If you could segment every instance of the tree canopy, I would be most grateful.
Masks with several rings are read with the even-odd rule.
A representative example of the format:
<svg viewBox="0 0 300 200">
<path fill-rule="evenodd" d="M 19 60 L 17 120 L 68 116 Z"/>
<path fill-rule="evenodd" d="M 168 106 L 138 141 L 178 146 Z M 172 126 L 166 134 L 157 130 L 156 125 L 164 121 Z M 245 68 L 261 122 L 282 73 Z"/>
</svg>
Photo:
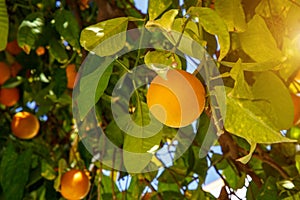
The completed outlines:
<svg viewBox="0 0 300 200">
<path fill-rule="evenodd" d="M 146 1 L 147 13 L 140 11 L 134 0 L 0 0 L 0 200 L 33 200 L 74 198 L 93 199 L 244 199 L 300 199 L 300 158 L 299 149 L 300 127 L 300 0 L 185 0 L 181 1 L 153 0 Z M 224 184 L 218 197 L 202 188 L 212 168 Z M 156 104 L 165 106 L 163 111 L 153 109 Z M 241 197 L 237 191 L 242 188 L 247 192 Z M 215 151 L 216 147 L 220 147 L 222 151 Z M 72 187 L 70 181 L 78 187 Z"/>
</svg>

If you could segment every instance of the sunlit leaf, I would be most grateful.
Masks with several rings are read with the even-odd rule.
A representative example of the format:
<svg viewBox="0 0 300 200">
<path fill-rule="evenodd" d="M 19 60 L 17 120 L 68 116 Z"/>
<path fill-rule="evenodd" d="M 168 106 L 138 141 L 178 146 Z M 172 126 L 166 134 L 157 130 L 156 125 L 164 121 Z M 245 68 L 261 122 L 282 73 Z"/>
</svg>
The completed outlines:
<svg viewBox="0 0 300 200">
<path fill-rule="evenodd" d="M 51 165 L 49 163 L 48 164 L 46 160 L 42 160 L 41 169 L 41 174 L 45 179 L 50 180 L 54 180 L 56 177 L 56 173 Z"/>
<path fill-rule="evenodd" d="M 165 74 L 166 70 L 170 68 L 181 69 L 181 62 L 178 56 L 174 53 L 172 53 L 168 51 L 149 51 L 145 56 L 144 61 L 148 68 L 152 69 L 153 70 L 159 74 Z"/>
<path fill-rule="evenodd" d="M 155 19 L 165 11 L 172 3 L 171 1 L 167 0 L 163 0 L 159 1 L 155 0 L 149 0 L 148 7 L 149 20 L 153 20 Z"/>
<path fill-rule="evenodd" d="M 39 39 L 39 38 L 42 33 L 44 25 L 44 17 L 42 13 L 38 12 L 30 14 L 29 14 L 22 22 L 20 26 L 19 27 L 17 37 L 18 45 L 28 54 L 29 54 L 31 49 L 36 47 L 36 43 Z"/>
<path fill-rule="evenodd" d="M 215 3 L 215 9 L 219 16 L 221 16 L 224 20 L 227 26 L 229 31 L 242 32 L 246 30 L 247 24 L 246 24 L 244 11 L 241 2 L 241 0 L 233 0 L 229 1 L 223 0 L 216 0 Z"/>
<path fill-rule="evenodd" d="M 238 60 L 236 64 L 233 67 L 230 72 L 231 77 L 235 80 L 234 87 L 231 93 L 232 96 L 239 98 L 252 98 L 252 93 L 250 88 L 244 77 L 244 73 L 241 66 L 241 60 Z"/>
<path fill-rule="evenodd" d="M 125 135 L 123 148 L 125 151 L 123 154 L 124 162 L 126 169 L 131 172 L 140 172 L 149 164 L 151 159 L 153 155 L 151 151 L 155 146 L 159 147 L 162 135 L 162 132 L 153 133 L 150 129 L 144 128 L 150 123 L 151 119 L 149 116 L 149 111 L 147 106 L 145 103 L 141 103 L 141 107 L 137 107 L 135 113 L 133 117 L 135 123 L 140 126 L 140 130 L 136 130 L 138 137 L 133 136 L 128 134 Z M 152 134 L 153 136 L 148 137 Z M 127 132 L 132 132 L 131 130 Z"/>
<path fill-rule="evenodd" d="M 240 68 L 245 71 L 254 71 L 258 72 L 270 70 L 277 70 L 282 68 L 282 66 L 280 64 L 283 62 L 278 59 L 272 59 L 267 61 L 255 63 L 240 63 Z M 236 64 L 233 62 L 221 61 L 221 65 L 222 64 L 229 67 L 232 67 Z"/>
<path fill-rule="evenodd" d="M 85 49 L 89 51 L 93 51 L 97 55 L 102 56 L 106 56 L 111 55 L 117 52 L 123 48 L 125 44 L 126 40 L 126 33 L 128 22 L 128 17 L 118 17 L 120 18 L 115 18 L 108 20 L 86 27 L 81 33 L 80 39 L 80 43 Z M 108 41 L 106 40 L 112 38 Z"/>
<path fill-rule="evenodd" d="M 215 35 L 218 37 L 218 41 L 220 45 L 220 53 L 219 60 L 222 60 L 227 54 L 230 48 L 230 39 L 227 26 L 226 25 L 224 21 L 216 12 L 209 8 L 197 7 L 191 7 L 188 11 L 189 14 L 193 17 L 197 17 L 201 26 L 205 29 L 204 30 L 213 35 Z"/>
<path fill-rule="evenodd" d="M 161 18 L 154 21 L 148 21 L 146 25 L 146 27 L 148 27 L 155 26 L 160 27 L 166 30 L 167 31 L 171 31 L 172 26 L 176 16 L 178 15 L 178 10 L 176 9 L 172 9 L 163 14 Z"/>
<path fill-rule="evenodd" d="M 263 112 L 268 113 L 268 118 L 273 123 L 277 130 L 284 130 L 288 129 L 292 126 L 294 117 L 293 103 L 291 97 L 290 93 L 288 89 L 282 81 L 274 73 L 270 72 L 265 72 L 258 75 L 255 82 L 253 86 L 253 92 L 254 98 L 260 101 L 264 101 L 267 103 L 260 104 L 256 104 Z"/>
<path fill-rule="evenodd" d="M 258 15 L 255 15 L 252 20 L 248 22 L 248 27 L 246 31 L 242 33 L 239 34 L 241 45 L 243 49 L 254 61 L 259 62 L 263 62 L 280 59 L 283 59 L 282 52 L 278 49 L 277 44 L 266 24 L 263 18 Z"/>
<path fill-rule="evenodd" d="M 6 48 L 8 35 L 9 29 L 9 23 L 8 14 L 7 12 L 5 0 L 0 0 L 0 14 L 1 12 L 0 19 L 0 34 L 2 39 L 0 41 L 0 51 L 4 50 Z"/>
<path fill-rule="evenodd" d="M 227 108 L 227 113 L 225 123 L 225 129 L 231 133 L 236 135 L 245 139 L 249 142 L 263 143 L 268 144 L 283 142 L 296 142 L 293 140 L 291 140 L 283 136 L 279 132 L 270 121 L 264 112 L 255 105 L 252 101 L 239 99 L 231 97 L 232 96 L 227 96 L 226 102 Z"/>
</svg>

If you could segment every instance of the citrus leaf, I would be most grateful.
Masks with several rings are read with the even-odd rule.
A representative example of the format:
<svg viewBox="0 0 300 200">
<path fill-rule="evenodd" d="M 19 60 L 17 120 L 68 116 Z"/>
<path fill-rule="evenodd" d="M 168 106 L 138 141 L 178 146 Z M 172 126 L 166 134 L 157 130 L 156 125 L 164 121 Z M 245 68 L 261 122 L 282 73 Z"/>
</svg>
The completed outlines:
<svg viewBox="0 0 300 200">
<path fill-rule="evenodd" d="M 25 187 L 26 184 L 28 180 L 30 167 L 31 165 L 31 159 L 32 151 L 29 149 L 23 152 L 19 153 L 16 152 L 12 144 L 10 144 L 5 151 L 1 162 L 1 183 L 6 199 L 15 200 L 19 200 L 23 199 L 23 194 Z"/>
<path fill-rule="evenodd" d="M 259 192 L 258 196 L 256 196 L 256 199 L 259 200 L 270 200 L 268 199 L 278 200 L 278 191 L 276 183 L 276 178 L 272 176 L 269 176 L 263 185 Z"/>
<path fill-rule="evenodd" d="M 240 40 L 241 45 L 243 50 L 255 61 L 258 62 L 262 62 L 271 61 L 272 59 L 277 60 L 282 58 L 282 53 L 278 48 L 276 42 L 266 24 L 263 18 L 258 15 L 255 15 L 251 21 L 249 21 L 247 30 L 244 32 L 239 34 Z"/>
<path fill-rule="evenodd" d="M 78 24 L 75 18 L 71 12 L 66 10 L 57 10 L 54 15 L 55 23 L 55 27 L 56 29 L 63 38 L 75 48 L 78 49 L 80 49 L 79 39 L 80 31 Z"/>
<path fill-rule="evenodd" d="M 172 9 L 163 14 L 161 18 L 157 20 L 153 21 L 148 21 L 146 25 L 146 29 L 148 27 L 155 26 L 160 27 L 164 29 L 169 32 L 170 31 L 171 31 L 173 23 L 174 23 L 175 18 L 178 14 L 178 10 L 176 9 Z"/>
<path fill-rule="evenodd" d="M 77 98 L 78 103 L 78 107 L 80 120 L 82 120 L 96 103 L 96 99 L 98 98 L 102 96 L 101 93 L 105 90 L 104 86 L 99 86 L 100 81 L 101 83 L 105 84 L 109 79 L 108 75 L 112 73 L 108 73 L 105 77 L 102 75 L 106 73 L 110 70 L 109 68 L 106 72 L 107 68 L 103 67 L 99 67 L 99 62 L 103 66 L 108 66 L 110 65 L 112 61 L 109 57 L 103 58 L 98 56 L 94 54 L 89 54 L 89 58 L 85 60 L 84 66 L 89 66 L 87 67 L 83 67 L 83 70 L 80 79 L 80 91 Z M 96 97 L 97 94 L 97 98 Z"/>
<path fill-rule="evenodd" d="M 236 160 L 239 161 L 244 164 L 248 163 L 250 160 L 254 151 L 255 151 L 257 143 L 253 142 L 250 144 L 250 150 L 248 154 Z"/>
<path fill-rule="evenodd" d="M 66 63 L 68 60 L 68 55 L 65 49 L 65 47 L 60 40 L 58 40 L 54 38 L 53 38 L 51 39 L 50 40 L 50 45 L 49 51 L 50 55 L 54 57 L 59 63 Z"/>
<path fill-rule="evenodd" d="M 9 20 L 6 7 L 5 0 L 0 0 L 0 30 L 0 34 L 2 39 L 0 41 L 0 51 L 4 50 L 6 48 L 8 35 L 9 29 Z"/>
<path fill-rule="evenodd" d="M 137 135 L 133 136 L 130 134 L 126 134 L 124 140 L 124 145 L 123 147 L 124 151 L 123 156 L 124 160 L 124 164 L 127 170 L 131 172 L 141 172 L 150 162 L 153 156 L 154 150 L 159 147 L 160 142 L 162 137 L 162 132 L 160 131 L 153 135 L 152 130 L 145 128 L 152 120 L 149 116 L 149 109 L 145 103 L 141 102 L 141 105 L 137 107 L 133 117 L 134 122 L 140 127 L 140 130 L 136 130 Z"/>
<path fill-rule="evenodd" d="M 149 68 L 155 71 L 160 74 L 161 71 L 164 75 L 168 68 L 172 68 L 181 69 L 181 62 L 178 56 L 174 53 L 172 53 L 168 51 L 162 51 L 156 50 L 158 51 L 149 51 L 145 56 L 144 61 L 148 68 Z"/>
<path fill-rule="evenodd" d="M 272 121 L 277 130 L 287 130 L 292 126 L 294 117 L 293 103 L 291 97 L 290 93 L 288 89 L 278 76 L 271 72 L 263 72 L 257 76 L 256 82 L 254 84 L 252 90 L 255 99 L 264 100 L 268 103 L 266 104 L 257 104 L 265 113 L 269 113 L 268 116 L 269 120 Z"/>
<path fill-rule="evenodd" d="M 163 0 L 159 1 L 155 0 L 149 0 L 148 7 L 149 20 L 153 20 L 155 19 L 165 11 L 172 3 L 171 1 L 167 0 Z"/>
<path fill-rule="evenodd" d="M 271 4 L 271 6 L 269 0 L 261 0 L 259 4 L 257 5 L 255 9 L 255 13 L 263 17 L 268 18 L 274 16 L 279 16 L 292 5 L 291 4 L 289 1 L 281 0 L 273 0 Z M 295 7 L 297 7 L 296 5 Z"/>
<path fill-rule="evenodd" d="M 54 189 L 57 191 L 59 191 L 60 187 L 61 180 L 61 176 L 62 176 L 64 172 L 67 167 L 67 163 L 64 159 L 60 159 L 58 163 L 58 175 L 55 180 L 54 183 Z"/>
<path fill-rule="evenodd" d="M 204 52 L 204 48 L 201 46 L 205 46 L 206 42 L 198 37 L 198 29 L 197 24 L 192 21 L 185 18 L 176 18 L 172 26 L 172 31 L 168 33 L 167 32 L 163 32 L 164 36 L 174 45 L 177 45 L 177 48 L 182 52 L 195 58 L 202 59 L 203 57 Z M 183 31 L 184 23 L 188 23 L 185 26 L 185 30 Z M 182 35 L 181 37 L 182 33 L 183 32 L 183 37 Z"/>
<path fill-rule="evenodd" d="M 270 70 L 277 70 L 281 68 L 281 65 L 279 65 L 283 62 L 278 59 L 271 59 L 273 60 L 268 60 L 263 62 L 253 63 L 240 63 L 240 66 L 242 70 L 247 71 L 260 72 Z M 232 67 L 236 64 L 233 62 L 221 61 L 221 65 L 222 64 L 228 67 Z"/>
<path fill-rule="evenodd" d="M 247 24 L 246 24 L 244 11 L 241 2 L 241 0 L 233 0 L 229 1 L 223 0 L 216 0 L 215 3 L 215 9 L 218 14 L 225 22 L 227 26 L 229 31 L 236 32 L 242 32 L 246 30 Z"/>
<path fill-rule="evenodd" d="M 217 35 L 220 46 L 220 53 L 219 60 L 221 60 L 225 57 L 228 52 L 230 48 L 230 39 L 227 26 L 226 25 L 224 21 L 216 12 L 209 8 L 199 7 L 191 7 L 188 11 L 188 13 L 192 15 L 192 17 L 198 17 L 200 25 L 204 28 L 204 30 L 213 35 Z"/>
<path fill-rule="evenodd" d="M 47 164 L 47 161 L 43 159 L 41 163 L 41 176 L 48 180 L 54 180 L 56 177 L 56 173 L 53 168 L 48 162 Z"/>
<path fill-rule="evenodd" d="M 66 70 L 61 68 L 57 68 L 59 69 L 55 69 L 54 77 L 52 78 L 54 78 L 54 82 L 55 84 L 53 88 L 53 92 L 54 92 L 57 98 L 60 98 L 64 93 L 67 87 L 66 88 L 67 84 Z"/>
<path fill-rule="evenodd" d="M 89 51 L 93 51 L 96 55 L 103 56 L 113 55 L 115 53 L 119 51 L 124 47 L 126 40 L 126 33 L 128 22 L 128 17 L 120 17 L 108 20 L 86 27 L 81 33 L 80 39 L 80 43 L 85 49 Z M 109 41 L 105 41 L 106 39 L 113 37 Z"/>
<path fill-rule="evenodd" d="M 39 38 L 42 33 L 44 25 L 44 18 L 42 13 L 38 12 L 30 14 L 22 21 L 22 22 L 19 27 L 18 31 L 17 36 L 18 45 L 28 54 L 29 54 L 32 48 L 35 48 L 35 45 Z"/>
<path fill-rule="evenodd" d="M 96 102 L 100 99 L 107 87 L 113 70 L 113 65 L 109 65 L 111 66 L 107 67 L 100 79 L 99 78 L 98 85 L 96 91 L 95 98 L 95 102 Z"/>
<path fill-rule="evenodd" d="M 225 129 L 229 132 L 245 139 L 250 143 L 256 142 L 257 143 L 263 143 L 268 144 L 284 142 L 295 142 L 295 140 L 291 140 L 281 135 L 270 121 L 263 111 L 257 107 L 253 101 L 246 100 L 242 100 L 234 98 L 227 94 L 226 104 L 227 106 L 227 110 L 225 122 Z"/>
<path fill-rule="evenodd" d="M 239 98 L 252 98 L 252 93 L 250 88 L 248 84 L 245 80 L 244 73 L 242 70 L 241 65 L 241 60 L 239 59 L 231 70 L 230 72 L 230 76 L 235 80 L 234 87 L 231 93 L 232 96 Z"/>
</svg>

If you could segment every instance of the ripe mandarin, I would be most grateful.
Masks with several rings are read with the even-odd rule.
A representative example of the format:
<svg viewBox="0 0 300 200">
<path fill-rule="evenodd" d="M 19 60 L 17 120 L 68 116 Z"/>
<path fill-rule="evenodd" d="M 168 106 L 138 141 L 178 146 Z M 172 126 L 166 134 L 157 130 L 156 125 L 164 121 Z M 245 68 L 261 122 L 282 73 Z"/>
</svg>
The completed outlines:
<svg viewBox="0 0 300 200">
<path fill-rule="evenodd" d="M 295 94 L 291 93 L 292 101 L 293 99 L 294 111 L 294 119 L 293 124 L 295 125 L 299 124 L 300 120 L 300 97 Z"/>
<path fill-rule="evenodd" d="M 40 126 L 39 120 L 37 118 L 34 114 L 24 111 L 23 112 L 19 112 L 14 115 L 11 123 L 11 127 L 13 134 L 14 135 L 19 138 L 22 139 L 30 139 L 36 136 L 38 133 Z"/>
<path fill-rule="evenodd" d="M 154 117 L 162 123 L 168 126 L 177 128 L 186 126 L 190 124 L 199 117 L 203 110 L 205 105 L 205 90 L 202 84 L 196 77 L 189 73 L 185 71 L 181 70 L 170 69 L 167 73 L 165 79 L 158 75 L 154 78 L 150 84 L 147 94 L 147 104 L 151 113 L 155 116 Z"/>
<path fill-rule="evenodd" d="M 0 85 L 1 85 L 7 81 L 10 77 L 11 76 L 10 67 L 4 62 L 0 62 Z"/>
<path fill-rule="evenodd" d="M 72 89 L 74 88 L 74 84 L 76 79 L 77 73 L 75 64 L 70 64 L 66 67 L 67 83 L 67 88 Z"/>
<path fill-rule="evenodd" d="M 61 191 L 60 191 L 63 197 L 69 200 L 76 200 L 84 198 L 88 193 L 90 189 L 90 182 L 88 176 L 84 173 L 86 172 L 76 169 L 71 169 L 71 170 L 62 175 L 61 182 Z"/>
<path fill-rule="evenodd" d="M 18 44 L 17 40 L 13 40 L 13 41 L 7 43 L 6 50 L 8 52 L 13 55 L 18 55 L 22 50 Z"/>
<path fill-rule="evenodd" d="M 20 97 L 19 92 L 20 91 L 16 88 L 3 88 L 1 89 L 0 90 L 0 104 L 2 104 L 9 107 L 14 106 L 18 101 Z"/>
</svg>

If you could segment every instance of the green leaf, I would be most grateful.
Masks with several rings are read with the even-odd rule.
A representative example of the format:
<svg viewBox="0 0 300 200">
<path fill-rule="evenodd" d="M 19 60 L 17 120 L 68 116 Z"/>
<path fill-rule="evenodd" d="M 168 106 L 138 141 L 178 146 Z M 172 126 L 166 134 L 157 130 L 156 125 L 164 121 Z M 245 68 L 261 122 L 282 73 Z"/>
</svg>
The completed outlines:
<svg viewBox="0 0 300 200">
<path fill-rule="evenodd" d="M 215 3 L 215 9 L 218 14 L 225 22 L 227 26 L 229 31 L 240 32 L 242 32 L 246 30 L 247 24 L 246 24 L 244 11 L 241 2 L 241 0 L 233 0 L 229 1 L 223 0 L 216 0 Z"/>
<path fill-rule="evenodd" d="M 171 1 L 167 0 L 163 0 L 159 1 L 155 0 L 149 0 L 148 7 L 149 20 L 153 20 L 155 19 L 165 11 L 172 3 Z"/>
<path fill-rule="evenodd" d="M 104 83 L 108 80 L 107 74 L 105 75 L 107 76 L 102 78 L 103 74 L 108 73 L 110 69 L 108 69 L 105 67 L 99 67 L 101 63 L 101 66 L 108 66 L 108 68 L 112 61 L 113 60 L 108 57 L 104 58 L 98 56 L 94 54 L 89 54 L 88 58 L 85 61 L 83 69 L 81 74 L 80 81 L 80 91 L 77 98 L 78 104 L 78 108 L 79 112 L 80 120 L 82 120 L 96 103 L 96 92 L 99 98 L 100 96 L 101 98 L 101 91 L 103 91 L 104 87 L 97 84 L 94 83 L 100 83 L 100 82 Z M 99 80 L 102 79 L 102 81 Z"/>
<path fill-rule="evenodd" d="M 6 5 L 5 0 L 0 0 L 0 33 L 2 39 L 0 41 L 0 51 L 4 50 L 6 48 L 8 36 L 9 28 L 9 20 Z"/>
<path fill-rule="evenodd" d="M 31 164 L 31 159 L 32 151 L 29 149 L 23 152 L 19 153 L 16 152 L 12 144 L 9 144 L 6 149 L 2 158 L 1 165 L 1 172 L 0 170 L 1 176 L 1 180 L 0 180 L 6 199 L 15 200 L 19 200 L 23 199 L 23 194 L 26 184 L 28 180 L 29 172 Z"/>
<path fill-rule="evenodd" d="M 296 142 L 293 140 L 291 140 L 281 135 L 270 121 L 264 112 L 256 106 L 255 102 L 247 100 L 243 100 L 235 98 L 227 94 L 226 104 L 227 106 L 227 110 L 225 122 L 225 129 L 229 132 L 245 139 L 250 143 L 254 142 L 258 143 L 262 143 L 269 144 L 283 142 Z"/>
<path fill-rule="evenodd" d="M 225 57 L 228 52 L 230 48 L 230 37 L 228 31 L 228 29 L 224 21 L 216 12 L 209 8 L 199 7 L 192 7 L 188 10 L 188 14 L 190 14 L 193 18 L 198 17 L 200 25 L 204 28 L 204 30 L 213 35 L 217 35 L 220 46 L 220 53 L 219 60 L 221 60 Z"/>
<path fill-rule="evenodd" d="M 216 129 L 214 125 L 213 126 L 213 122 L 204 112 L 200 117 L 196 137 L 195 135 L 195 140 L 194 140 L 200 148 L 198 153 L 197 157 L 201 158 L 205 158 L 210 150 L 211 146 L 217 141 Z M 198 169 L 195 168 L 196 172 L 198 172 L 198 170 L 200 174 L 201 169 L 200 168 Z"/>
<path fill-rule="evenodd" d="M 80 43 L 86 50 L 95 52 L 95 54 L 101 56 L 105 56 L 112 55 L 119 51 L 124 47 L 126 40 L 126 33 L 128 22 L 128 17 L 118 17 L 120 18 L 115 18 L 108 20 L 86 27 L 81 33 L 80 39 Z"/>
<path fill-rule="evenodd" d="M 297 193 L 291 196 L 287 197 L 281 200 L 300 200 L 300 192 Z"/>
<path fill-rule="evenodd" d="M 53 92 L 54 92 L 57 98 L 61 97 L 62 94 L 63 96 L 64 91 L 65 93 L 67 83 L 66 70 L 62 68 L 57 68 L 59 69 L 55 69 L 54 78 L 54 82 L 55 84 L 53 88 Z"/>
<path fill-rule="evenodd" d="M 63 38 L 75 48 L 78 49 L 80 49 L 79 39 L 80 31 L 78 24 L 75 18 L 71 12 L 66 10 L 57 10 L 54 15 L 55 23 L 55 27 L 56 29 Z"/>
<path fill-rule="evenodd" d="M 161 51 L 158 50 L 154 51 L 150 51 L 145 55 L 144 60 L 144 61 L 148 68 L 152 69 L 153 70 L 159 74 L 165 74 L 166 70 L 169 68 L 181 69 L 181 61 L 179 57 L 174 53 L 167 51 Z"/>
<path fill-rule="evenodd" d="M 272 3 L 269 2 L 269 0 L 261 0 L 259 4 L 257 5 L 255 9 L 255 13 L 263 17 L 268 18 L 272 17 L 273 16 L 280 16 L 286 10 L 288 10 L 291 5 L 292 4 L 288 1 L 284 0 L 272 0 Z M 297 7 L 296 5 L 295 7 Z"/>
<path fill-rule="evenodd" d="M 296 155 L 295 158 L 296 163 L 296 167 L 298 171 L 299 175 L 300 173 L 300 155 Z"/>
<path fill-rule="evenodd" d="M 244 164 L 248 163 L 250 160 L 254 151 L 255 151 L 257 143 L 251 143 L 250 146 L 250 150 L 248 154 L 236 160 L 239 161 Z"/>
<path fill-rule="evenodd" d="M 204 52 L 204 48 L 202 48 L 203 45 L 204 47 L 206 43 L 203 39 L 202 41 L 199 36 L 197 24 L 190 20 L 185 18 L 176 18 L 174 22 L 172 27 L 172 31 L 168 33 L 164 32 L 165 37 L 174 45 L 177 45 L 177 48 L 182 52 L 195 58 L 202 59 L 203 59 Z M 183 28 L 185 23 L 188 23 L 185 25 L 185 29 L 183 32 Z M 181 37 L 182 31 L 183 33 L 183 37 Z"/>
<path fill-rule="evenodd" d="M 56 173 L 53 168 L 47 161 L 43 159 L 41 162 L 41 176 L 48 180 L 54 180 L 56 177 Z"/>
<path fill-rule="evenodd" d="M 293 104 L 290 93 L 288 89 L 278 76 L 271 72 L 263 72 L 257 76 L 256 81 L 253 86 L 252 91 L 253 91 L 254 99 L 258 99 L 267 102 L 267 104 L 257 104 L 263 112 L 268 113 L 268 117 L 271 122 L 273 122 L 274 126 L 278 130 L 286 130 L 290 128 L 293 124 L 294 114 Z"/>
<path fill-rule="evenodd" d="M 279 65 L 283 62 L 278 59 L 271 59 L 273 60 L 268 60 L 263 62 L 253 63 L 240 63 L 240 68 L 245 71 L 261 72 L 263 71 L 272 70 L 276 70 L 281 69 L 281 65 Z M 236 64 L 233 62 L 221 61 L 221 65 L 222 64 L 228 67 L 232 67 Z"/>
<path fill-rule="evenodd" d="M 11 78 L 5 82 L 2 86 L 2 88 L 13 88 L 19 86 L 23 81 L 24 80 L 23 77 L 18 76 L 16 77 Z"/>
<path fill-rule="evenodd" d="M 111 142 L 118 146 L 119 147 L 121 147 L 123 145 L 124 141 L 124 137 L 123 133 L 124 134 L 121 130 L 117 125 L 115 121 L 113 119 L 107 126 L 105 129 L 105 134 Z"/>
<path fill-rule="evenodd" d="M 259 194 L 256 199 L 259 200 L 271 200 L 269 199 L 275 200 L 279 199 L 278 196 L 278 190 L 276 184 L 276 179 L 274 177 L 270 176 L 270 178 L 269 176 L 261 189 Z"/>
<path fill-rule="evenodd" d="M 18 45 L 28 54 L 30 53 L 31 49 L 36 47 L 36 43 L 39 39 L 42 33 L 44 25 L 44 17 L 42 13 L 38 12 L 30 14 L 29 14 L 22 22 L 19 27 L 18 31 L 17 36 Z"/>
<path fill-rule="evenodd" d="M 151 160 L 154 155 L 155 150 L 158 149 L 162 137 L 162 133 L 161 131 L 157 133 L 153 133 L 154 129 L 144 128 L 153 120 L 149 116 L 149 111 L 147 105 L 141 101 L 141 106 L 137 107 L 133 117 L 134 122 L 139 125 L 134 132 L 136 133 L 135 137 L 130 134 L 126 134 L 124 140 L 124 147 L 123 145 L 124 153 L 123 151 L 124 164 L 127 170 L 131 172 L 141 172 L 149 164 Z M 128 132 L 132 133 L 132 130 L 128 130 Z M 129 129 L 133 126 L 129 127 Z"/>
<path fill-rule="evenodd" d="M 56 178 L 54 182 L 54 186 L 53 186 L 56 191 L 59 191 L 61 181 L 61 177 L 65 171 L 65 170 L 67 167 L 67 163 L 64 159 L 60 159 L 58 163 L 58 176 Z"/>
<path fill-rule="evenodd" d="M 178 14 L 178 10 L 176 9 L 172 9 L 163 14 L 161 18 L 157 20 L 151 21 L 151 20 L 147 22 L 146 27 L 147 28 L 153 26 L 161 27 L 162 28 L 169 32 L 170 31 L 172 30 L 172 26 L 174 22 L 175 18 Z"/>
<path fill-rule="evenodd" d="M 106 89 L 109 83 L 110 78 L 113 70 L 113 65 L 109 65 L 111 66 L 107 67 L 103 74 L 98 82 L 98 85 L 96 91 L 95 98 L 95 102 L 97 102 L 101 97 L 104 93 L 104 92 Z"/>
<path fill-rule="evenodd" d="M 235 65 L 233 67 L 230 72 L 230 76 L 235 80 L 234 87 L 231 93 L 232 96 L 239 98 L 252 98 L 252 93 L 250 88 L 248 84 L 245 80 L 244 73 L 242 70 L 241 64 L 241 60 L 239 59 Z"/>
<path fill-rule="evenodd" d="M 278 49 L 277 44 L 266 24 L 263 18 L 258 15 L 255 15 L 252 20 L 249 21 L 247 30 L 244 32 L 239 34 L 240 40 L 240 41 L 242 48 L 254 61 L 259 62 L 264 62 L 274 60 L 282 59 L 282 52 Z"/>
<path fill-rule="evenodd" d="M 51 39 L 50 40 L 50 47 L 49 49 L 50 55 L 54 57 L 54 59 L 55 59 L 60 63 L 66 63 L 68 60 L 68 55 L 65 49 L 65 47 L 60 40 L 58 40 L 54 38 L 53 38 Z"/>
</svg>

